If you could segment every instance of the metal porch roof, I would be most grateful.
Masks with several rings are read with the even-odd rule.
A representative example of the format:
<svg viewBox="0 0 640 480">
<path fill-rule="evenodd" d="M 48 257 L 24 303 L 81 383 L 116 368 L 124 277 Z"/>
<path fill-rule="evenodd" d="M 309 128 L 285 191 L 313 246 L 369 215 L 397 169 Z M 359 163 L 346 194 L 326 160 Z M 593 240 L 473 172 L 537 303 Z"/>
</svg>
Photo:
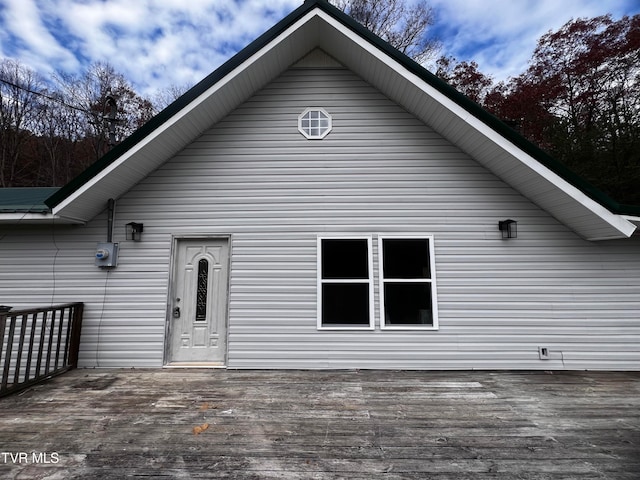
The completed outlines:
<svg viewBox="0 0 640 480">
<path fill-rule="evenodd" d="M 0 188 L 0 213 L 50 213 L 51 209 L 45 204 L 45 200 L 55 193 L 60 187 L 38 187 L 30 188 L 26 187 L 24 188 Z"/>
</svg>

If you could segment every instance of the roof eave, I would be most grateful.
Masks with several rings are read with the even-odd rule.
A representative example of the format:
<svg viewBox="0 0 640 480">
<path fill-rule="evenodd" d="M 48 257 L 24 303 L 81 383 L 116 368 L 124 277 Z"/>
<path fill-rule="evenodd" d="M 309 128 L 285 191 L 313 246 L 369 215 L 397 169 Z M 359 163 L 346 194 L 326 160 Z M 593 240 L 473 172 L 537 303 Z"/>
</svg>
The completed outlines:
<svg viewBox="0 0 640 480">
<path fill-rule="evenodd" d="M 86 222 L 78 219 L 64 218 L 49 212 L 45 213 L 15 212 L 13 213 L 0 213 L 0 224 L 5 224 L 16 225 L 23 224 L 34 225 L 59 225 L 63 224 L 67 225 L 76 224 L 82 224 Z"/>
</svg>

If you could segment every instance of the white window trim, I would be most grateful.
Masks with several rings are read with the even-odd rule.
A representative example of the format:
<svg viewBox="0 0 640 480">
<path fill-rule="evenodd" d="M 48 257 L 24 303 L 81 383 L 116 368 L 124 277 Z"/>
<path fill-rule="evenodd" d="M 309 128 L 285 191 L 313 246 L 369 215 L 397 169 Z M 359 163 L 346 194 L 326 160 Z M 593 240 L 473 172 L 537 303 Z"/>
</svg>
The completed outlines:
<svg viewBox="0 0 640 480">
<path fill-rule="evenodd" d="M 372 236 L 317 236 L 317 298 L 317 330 L 367 331 L 375 329 L 375 319 L 373 267 Z M 368 281 L 369 289 L 369 325 L 337 326 L 332 325 L 328 326 L 322 324 L 322 285 L 326 283 L 364 283 Z M 322 240 L 351 240 L 349 239 L 363 240 L 367 240 L 367 245 L 368 279 L 332 279 L 322 280 Z"/>
<path fill-rule="evenodd" d="M 422 331 L 427 330 L 434 331 L 439 329 L 438 316 L 435 263 L 434 246 L 434 239 L 433 235 L 417 235 L 407 236 L 379 235 L 378 240 L 378 284 L 380 304 L 380 326 L 381 330 L 418 330 Z M 385 318 L 384 287 L 384 283 L 431 283 L 431 299 L 432 305 L 433 325 L 386 325 Z M 424 239 L 428 240 L 429 248 L 429 257 L 430 279 L 393 279 L 385 280 L 383 269 L 383 239 Z"/>
<path fill-rule="evenodd" d="M 313 140 L 319 140 L 324 138 L 331 132 L 332 128 L 332 117 L 324 108 L 318 107 L 307 107 L 298 117 L 298 129 L 300 133 L 308 139 Z M 326 131 L 319 135 L 311 135 L 305 131 L 302 127 L 302 120 L 304 116 L 308 113 L 314 111 L 318 111 L 324 114 L 328 119 L 328 127 Z"/>
</svg>

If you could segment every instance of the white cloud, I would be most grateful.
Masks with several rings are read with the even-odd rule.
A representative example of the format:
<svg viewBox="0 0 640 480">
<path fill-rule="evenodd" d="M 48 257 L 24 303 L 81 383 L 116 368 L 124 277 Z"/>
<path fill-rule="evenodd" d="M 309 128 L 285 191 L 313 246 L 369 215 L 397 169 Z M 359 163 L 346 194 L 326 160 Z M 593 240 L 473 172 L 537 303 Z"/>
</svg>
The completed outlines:
<svg viewBox="0 0 640 480">
<path fill-rule="evenodd" d="M 236 52 L 301 4 L 302 0 L 151 0 L 0 0 L 0 55 L 15 58 L 44 75 L 60 70 L 70 73 L 80 73 L 91 62 L 107 62 L 131 81 L 138 92 L 149 95 L 171 85 L 193 84 L 203 78 Z M 539 0 L 429 0 L 437 12 L 439 22 L 435 31 L 441 34 L 445 53 L 454 55 L 460 60 L 476 60 L 482 70 L 500 80 L 523 71 L 539 37 L 551 29 L 557 29 L 572 17 L 597 15 L 610 12 L 617 16 L 635 0 Z"/>
<path fill-rule="evenodd" d="M 151 95 L 159 89 L 173 85 L 194 84 L 300 4 L 303 0 L 273 0 L 267 3 L 261 0 L 164 0 L 160 1 L 150 0 L 4 0 L 5 5 L 0 7 L 0 33 L 3 45 L 13 44 L 12 49 L 0 47 L 0 55 L 14 57 L 46 76 L 59 69 L 78 74 L 90 62 L 107 62 L 131 81 L 139 92 Z"/>
<path fill-rule="evenodd" d="M 63 47 L 49 31 L 44 23 L 39 11 L 39 7 L 34 0 L 4 0 L 4 4 L 0 8 L 0 19 L 3 32 L 3 40 L 2 45 L 8 45 L 10 36 L 15 40 L 11 42 L 16 44 L 15 51 L 12 55 L 6 52 L 6 47 L 1 47 L 0 53 L 4 56 L 11 57 L 26 63 L 32 64 L 32 68 L 39 71 L 51 61 L 70 67 L 77 66 L 76 58 Z"/>
</svg>

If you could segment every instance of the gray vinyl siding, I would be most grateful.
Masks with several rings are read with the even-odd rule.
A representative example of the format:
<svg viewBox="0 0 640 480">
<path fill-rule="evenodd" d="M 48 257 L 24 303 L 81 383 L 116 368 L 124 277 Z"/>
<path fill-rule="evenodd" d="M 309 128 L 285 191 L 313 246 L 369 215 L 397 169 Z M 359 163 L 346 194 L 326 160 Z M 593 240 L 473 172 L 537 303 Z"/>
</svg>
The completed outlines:
<svg viewBox="0 0 640 480">
<path fill-rule="evenodd" d="M 0 303 L 21 306 L 80 301 L 87 303 L 80 359 L 83 366 L 162 366 L 173 237 L 231 235 L 231 262 L 229 287 L 228 366 L 234 368 L 620 369 L 640 369 L 640 238 L 609 242 L 586 242 L 518 193 L 449 142 L 345 69 L 290 69 L 140 183 L 117 202 L 114 240 L 120 242 L 120 266 L 108 273 L 93 266 L 95 243 L 106 239 L 106 213 L 84 226 L 59 228 L 54 232 L 24 226 L 5 232 L 0 244 L 3 265 L 0 274 Z M 439 331 L 380 331 L 377 240 L 378 235 L 434 235 Z M 372 237 L 376 315 L 374 331 L 317 331 L 317 236 L 322 235 L 363 235 Z M 320 106 L 333 116 L 333 131 L 323 140 L 306 140 L 297 130 L 297 118 L 305 107 Z M 518 220 L 518 239 L 502 241 L 496 223 L 507 218 Z M 143 242 L 124 241 L 124 223 L 144 222 Z M 552 360 L 538 360 L 538 345 L 550 348 Z"/>
</svg>

